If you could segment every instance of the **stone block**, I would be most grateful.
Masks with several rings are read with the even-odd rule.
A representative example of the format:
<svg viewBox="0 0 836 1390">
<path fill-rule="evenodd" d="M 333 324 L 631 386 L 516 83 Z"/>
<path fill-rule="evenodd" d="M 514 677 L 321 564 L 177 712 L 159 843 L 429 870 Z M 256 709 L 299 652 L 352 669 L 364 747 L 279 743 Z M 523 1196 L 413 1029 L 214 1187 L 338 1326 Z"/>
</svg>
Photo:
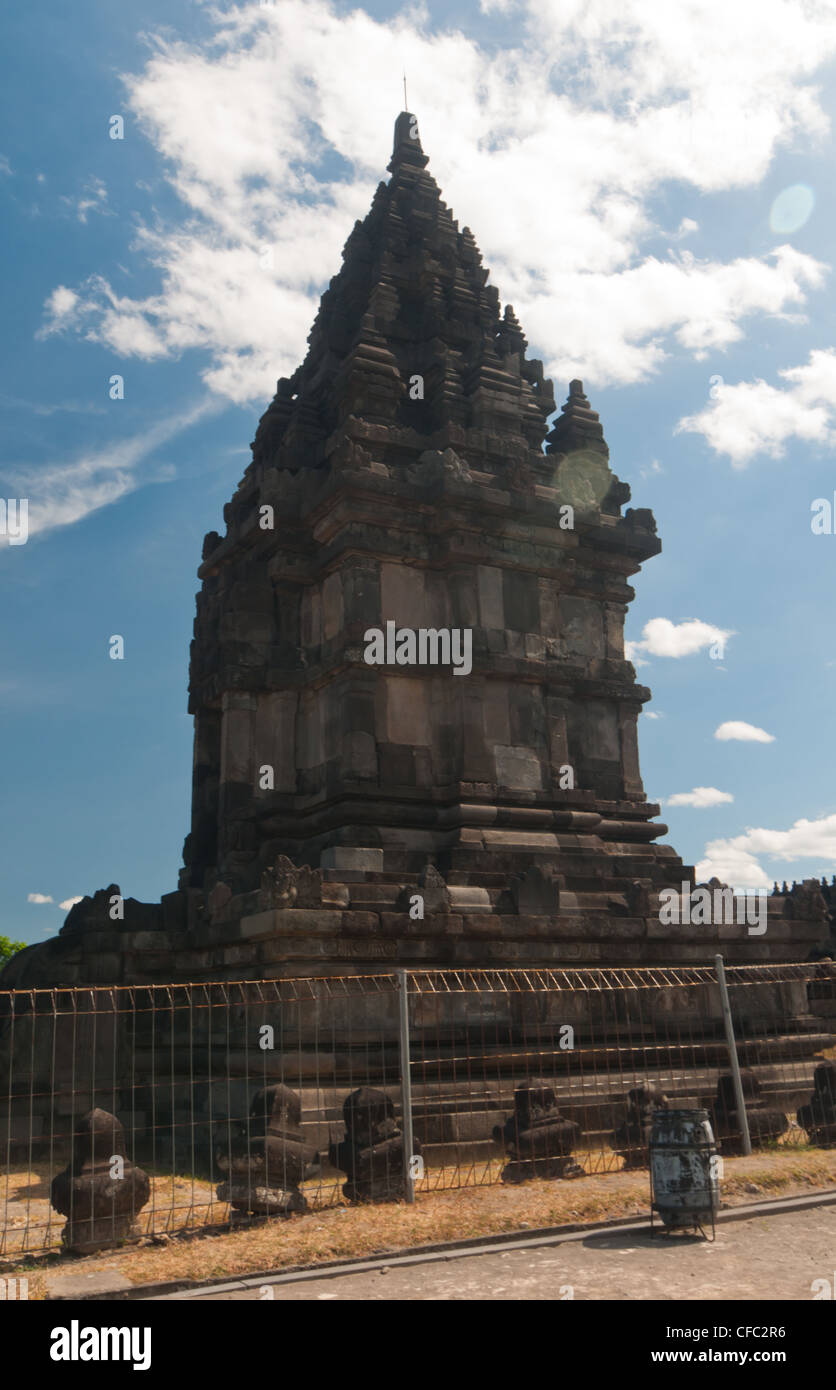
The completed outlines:
<svg viewBox="0 0 836 1390">
<path fill-rule="evenodd" d="M 502 570 L 492 566 L 478 566 L 477 571 L 477 580 L 480 623 L 483 628 L 498 630 L 504 629 L 506 625 L 504 612 Z"/>
<path fill-rule="evenodd" d="M 391 676 L 387 674 L 383 679 L 385 702 L 385 741 L 397 744 L 430 746 L 432 739 L 429 702 L 430 682 L 422 677 Z"/>
<path fill-rule="evenodd" d="M 392 620 L 400 627 L 415 628 L 437 626 L 443 622 L 443 615 L 431 614 L 426 591 L 425 574 L 423 570 L 411 565 L 383 563 L 380 570 L 381 622 L 385 626 L 385 621 Z"/>
<path fill-rule="evenodd" d="M 341 574 L 337 572 L 328 575 L 322 586 L 322 619 L 323 637 L 326 642 L 337 637 L 342 630 L 344 622 L 342 579 Z"/>
<path fill-rule="evenodd" d="M 325 869 L 340 869 L 375 872 L 383 870 L 383 850 L 374 848 L 339 846 L 333 846 L 322 851 L 321 860 L 321 867 Z"/>
<path fill-rule="evenodd" d="M 448 890 L 451 910 L 459 913 L 484 912 L 490 910 L 491 904 L 490 895 L 486 889 L 478 887 L 449 885 Z"/>
<path fill-rule="evenodd" d="M 542 767 L 540 760 L 531 749 L 526 747 L 498 745 L 495 750 L 496 770 L 496 780 L 499 785 L 510 789 L 537 790 L 541 789 L 543 784 Z"/>
<path fill-rule="evenodd" d="M 240 940 L 250 941 L 277 936 L 286 936 L 339 931 L 342 915 L 339 911 L 300 909 L 277 909 L 261 912 L 242 919 L 239 925 Z"/>
<path fill-rule="evenodd" d="M 521 914 L 556 914 L 559 908 L 560 896 L 560 882 L 553 870 L 546 871 L 534 864 L 522 874 L 512 885 L 512 892 L 517 910 Z"/>
<path fill-rule="evenodd" d="M 360 732 L 349 732 L 342 740 L 342 763 L 345 774 L 349 776 L 377 780 L 379 773 L 377 747 L 373 734 Z"/>
<path fill-rule="evenodd" d="M 505 619 L 504 625 L 517 633 L 540 632 L 539 578 L 536 573 L 505 568 L 502 572 L 503 590 L 503 604 Z"/>
<path fill-rule="evenodd" d="M 301 601 L 300 621 L 302 645 L 307 648 L 318 647 L 322 640 L 322 624 L 321 595 L 318 589 L 310 588 L 303 593 Z"/>
</svg>

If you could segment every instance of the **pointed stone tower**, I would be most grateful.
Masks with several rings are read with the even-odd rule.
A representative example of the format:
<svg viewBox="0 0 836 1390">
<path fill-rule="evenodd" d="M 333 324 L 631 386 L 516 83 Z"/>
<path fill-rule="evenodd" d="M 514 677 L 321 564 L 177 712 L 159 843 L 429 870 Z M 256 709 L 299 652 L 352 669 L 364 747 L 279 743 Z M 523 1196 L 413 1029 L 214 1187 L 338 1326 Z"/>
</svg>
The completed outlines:
<svg viewBox="0 0 836 1390">
<path fill-rule="evenodd" d="M 390 177 L 346 242 L 342 267 L 323 296 L 302 366 L 278 388 L 256 431 L 252 461 L 224 513 L 227 534 L 206 536 L 191 658 L 190 707 L 195 719 L 193 811 L 179 888 L 154 905 L 123 898 L 116 883 L 75 904 L 58 937 L 19 954 L 4 970 L 5 987 L 362 972 L 383 966 L 708 963 L 717 949 L 736 962 L 803 958 L 828 938 L 827 904 L 806 884 L 770 899 L 768 933 L 739 926 L 668 927 L 660 921 L 659 891 L 693 881 L 692 871 L 659 838 L 666 830 L 645 798 L 638 763 L 637 719 L 650 694 L 624 656 L 623 630 L 633 576 L 660 548 L 651 511 L 628 509 L 629 489 L 612 474 L 602 427 L 577 380 L 548 435 L 555 400 L 510 305 L 501 310 L 470 229 L 459 229 L 426 168 L 415 117 L 405 111 L 397 119 Z"/>
<path fill-rule="evenodd" d="M 186 845 L 183 886 L 229 912 L 229 898 L 268 890 L 278 861 L 286 893 L 302 868 L 306 894 L 361 913 L 369 931 L 332 941 L 321 954 L 367 955 L 365 947 L 427 962 L 577 958 L 644 956 L 612 914 L 637 918 L 637 904 L 662 886 L 690 876 L 674 853 L 653 843 L 665 830 L 644 795 L 638 764 L 637 717 L 650 695 L 624 657 L 623 628 L 634 572 L 661 548 L 650 511 L 622 511 L 630 490 L 611 473 L 602 429 L 577 380 L 543 448 L 554 396 L 510 306 L 503 313 L 469 228 L 459 229 L 426 168 L 415 117 L 404 111 L 396 122 L 390 181 L 378 187 L 368 216 L 348 236 L 342 266 L 322 298 L 302 367 L 282 380 L 256 431 L 251 463 L 224 514 L 228 533 L 206 536 L 191 662 L 190 705 L 196 723 L 192 830 Z M 471 670 L 442 665 L 446 635 L 471 646 Z M 368 664 L 369 633 L 392 638 L 381 664 Z M 420 661 L 421 630 L 433 635 L 437 661 Z M 425 898 L 423 919 L 411 920 L 406 909 L 416 893 Z"/>
</svg>

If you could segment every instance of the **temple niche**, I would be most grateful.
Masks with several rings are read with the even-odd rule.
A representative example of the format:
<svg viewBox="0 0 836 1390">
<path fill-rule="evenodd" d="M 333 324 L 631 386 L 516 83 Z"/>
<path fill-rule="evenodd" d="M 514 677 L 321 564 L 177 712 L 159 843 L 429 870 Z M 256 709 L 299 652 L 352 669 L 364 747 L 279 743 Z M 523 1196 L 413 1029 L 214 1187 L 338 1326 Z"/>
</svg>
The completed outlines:
<svg viewBox="0 0 836 1390">
<path fill-rule="evenodd" d="M 502 307 L 470 228 L 459 227 L 428 170 L 414 116 L 398 116 L 388 178 L 347 238 L 341 267 L 322 296 L 302 365 L 278 386 L 255 431 L 251 461 L 223 513 L 225 531 L 205 536 L 190 663 L 189 708 L 194 717 L 192 815 L 178 887 L 155 905 L 128 901 L 118 927 L 108 918 L 106 890 L 74 906 L 58 939 L 20 954 L 4 974 L 4 983 L 102 982 L 297 975 L 410 966 L 705 963 L 720 945 L 731 962 L 802 958 L 828 937 L 825 902 L 803 885 L 770 898 L 767 934 L 707 927 L 693 933 L 659 923 L 659 892 L 693 882 L 644 792 L 638 757 L 638 718 L 650 695 L 624 654 L 624 626 L 637 572 L 662 549 L 650 510 L 629 508 L 630 490 L 612 471 L 603 427 L 578 380 L 571 381 L 561 409 L 510 305 Z M 369 633 L 390 629 L 424 635 L 436 659 L 369 661 Z M 453 640 L 467 641 L 467 663 L 452 661 Z"/>
</svg>

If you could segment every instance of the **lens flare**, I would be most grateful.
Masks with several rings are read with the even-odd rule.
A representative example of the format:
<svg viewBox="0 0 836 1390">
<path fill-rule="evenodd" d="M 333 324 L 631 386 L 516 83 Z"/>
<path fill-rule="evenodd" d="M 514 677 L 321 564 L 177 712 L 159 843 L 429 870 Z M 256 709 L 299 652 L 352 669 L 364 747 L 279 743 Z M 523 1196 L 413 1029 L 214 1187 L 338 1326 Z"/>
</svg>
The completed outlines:
<svg viewBox="0 0 836 1390">
<path fill-rule="evenodd" d="M 807 184 L 796 184 L 785 189 L 775 198 L 770 211 L 769 222 L 772 232 L 778 234 L 795 233 L 806 223 L 812 212 L 815 202 L 815 193 Z"/>
</svg>

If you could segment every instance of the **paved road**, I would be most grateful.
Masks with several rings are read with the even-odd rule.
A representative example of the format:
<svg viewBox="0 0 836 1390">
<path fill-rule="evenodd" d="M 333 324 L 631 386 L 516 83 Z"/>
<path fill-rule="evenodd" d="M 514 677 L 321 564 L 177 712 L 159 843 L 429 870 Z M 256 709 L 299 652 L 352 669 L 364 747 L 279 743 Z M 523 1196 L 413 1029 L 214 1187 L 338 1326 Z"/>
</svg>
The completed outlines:
<svg viewBox="0 0 836 1390">
<path fill-rule="evenodd" d="M 570 1297 L 586 1300 L 760 1300 L 812 1300 L 815 1279 L 836 1280 L 836 1205 L 719 1224 L 714 1245 L 688 1237 L 651 1240 L 645 1232 L 610 1232 L 556 1245 L 449 1259 L 444 1261 L 271 1286 L 273 1299 L 284 1301 L 385 1300 L 418 1301 L 461 1300 L 557 1300 Z M 257 1288 L 201 1295 L 199 1300 L 258 1300 L 265 1295 Z"/>
</svg>

